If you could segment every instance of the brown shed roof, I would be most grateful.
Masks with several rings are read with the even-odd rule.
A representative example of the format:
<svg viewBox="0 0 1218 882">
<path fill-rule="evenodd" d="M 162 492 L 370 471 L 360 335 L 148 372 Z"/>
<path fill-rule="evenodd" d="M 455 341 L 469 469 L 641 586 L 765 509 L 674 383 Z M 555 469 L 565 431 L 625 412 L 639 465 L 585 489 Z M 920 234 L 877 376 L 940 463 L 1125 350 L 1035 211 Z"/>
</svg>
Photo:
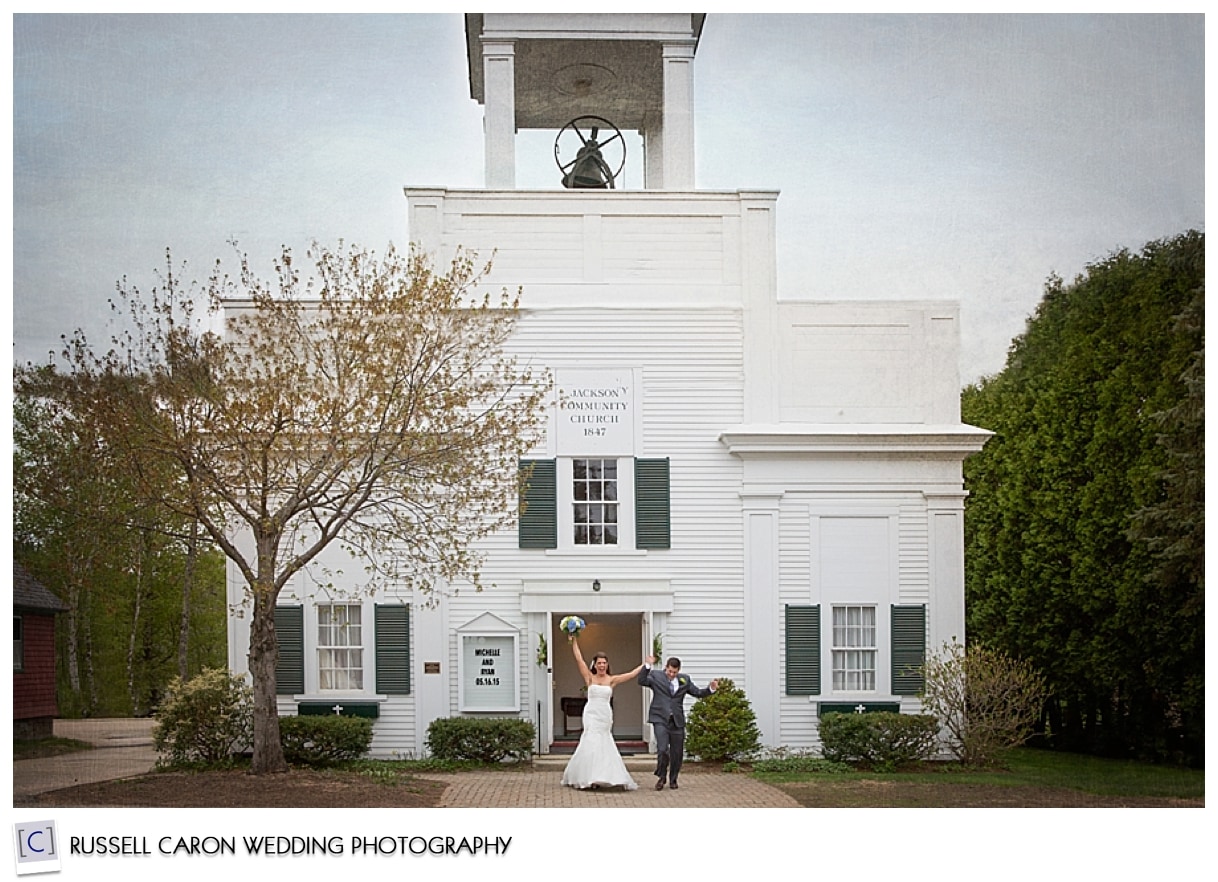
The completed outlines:
<svg viewBox="0 0 1218 882">
<path fill-rule="evenodd" d="M 40 583 L 22 566 L 14 561 L 13 605 L 15 609 L 23 609 L 56 612 L 65 611 L 69 608 L 54 594 Z"/>
</svg>

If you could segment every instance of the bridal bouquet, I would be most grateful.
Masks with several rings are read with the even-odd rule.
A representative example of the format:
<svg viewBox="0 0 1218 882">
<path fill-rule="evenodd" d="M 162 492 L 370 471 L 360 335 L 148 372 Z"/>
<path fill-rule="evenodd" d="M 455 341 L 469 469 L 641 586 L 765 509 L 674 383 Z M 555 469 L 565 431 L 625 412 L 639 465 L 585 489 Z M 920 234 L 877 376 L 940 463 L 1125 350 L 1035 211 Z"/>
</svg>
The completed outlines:
<svg viewBox="0 0 1218 882">
<path fill-rule="evenodd" d="M 585 621 L 581 618 L 577 616 L 566 616 L 560 621 L 559 626 L 561 630 L 567 633 L 569 641 L 576 635 L 586 627 Z"/>
</svg>

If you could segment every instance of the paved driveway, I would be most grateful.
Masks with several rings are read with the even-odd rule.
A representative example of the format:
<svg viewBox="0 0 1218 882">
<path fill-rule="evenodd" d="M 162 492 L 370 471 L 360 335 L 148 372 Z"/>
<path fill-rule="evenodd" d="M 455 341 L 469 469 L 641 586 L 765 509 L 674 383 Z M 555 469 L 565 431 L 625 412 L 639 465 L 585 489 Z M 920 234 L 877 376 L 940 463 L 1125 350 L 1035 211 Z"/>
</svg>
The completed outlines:
<svg viewBox="0 0 1218 882">
<path fill-rule="evenodd" d="M 98 749 L 15 762 L 13 778 L 15 798 L 78 785 L 141 775 L 150 772 L 157 761 L 151 734 L 155 722 L 150 719 L 91 719 L 87 720 L 54 720 L 54 734 L 58 737 L 74 739 L 94 744 Z"/>
</svg>

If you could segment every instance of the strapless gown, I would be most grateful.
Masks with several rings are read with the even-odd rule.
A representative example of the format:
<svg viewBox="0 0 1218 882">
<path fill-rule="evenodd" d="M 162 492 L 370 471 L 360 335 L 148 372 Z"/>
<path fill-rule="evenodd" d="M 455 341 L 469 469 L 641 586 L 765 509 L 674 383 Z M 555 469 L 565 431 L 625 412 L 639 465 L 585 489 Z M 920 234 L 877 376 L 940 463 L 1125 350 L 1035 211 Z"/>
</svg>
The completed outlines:
<svg viewBox="0 0 1218 882">
<path fill-rule="evenodd" d="M 562 785 L 585 789 L 593 787 L 622 787 L 627 790 L 637 789 L 637 785 L 630 775 L 615 744 L 612 734 L 613 713 L 610 703 L 612 687 L 590 683 L 587 693 L 587 700 L 582 717 L 583 729 L 578 746 L 563 774 Z"/>
</svg>

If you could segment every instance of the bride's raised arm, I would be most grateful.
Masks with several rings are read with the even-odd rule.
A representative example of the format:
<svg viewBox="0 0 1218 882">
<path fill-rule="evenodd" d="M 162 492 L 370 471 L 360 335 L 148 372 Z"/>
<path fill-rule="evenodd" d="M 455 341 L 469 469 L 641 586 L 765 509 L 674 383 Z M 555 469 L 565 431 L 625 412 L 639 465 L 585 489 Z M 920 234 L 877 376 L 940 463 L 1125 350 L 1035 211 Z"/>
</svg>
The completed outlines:
<svg viewBox="0 0 1218 882">
<path fill-rule="evenodd" d="M 587 665 L 584 660 L 579 647 L 578 638 L 577 634 L 571 637 L 570 643 L 572 647 L 577 666 L 586 686 L 591 684 L 592 680 L 592 675 Z"/>
<path fill-rule="evenodd" d="M 646 665 L 640 664 L 633 670 L 627 673 L 612 676 L 610 680 L 610 685 L 615 686 L 620 683 L 635 679 Z"/>
</svg>

